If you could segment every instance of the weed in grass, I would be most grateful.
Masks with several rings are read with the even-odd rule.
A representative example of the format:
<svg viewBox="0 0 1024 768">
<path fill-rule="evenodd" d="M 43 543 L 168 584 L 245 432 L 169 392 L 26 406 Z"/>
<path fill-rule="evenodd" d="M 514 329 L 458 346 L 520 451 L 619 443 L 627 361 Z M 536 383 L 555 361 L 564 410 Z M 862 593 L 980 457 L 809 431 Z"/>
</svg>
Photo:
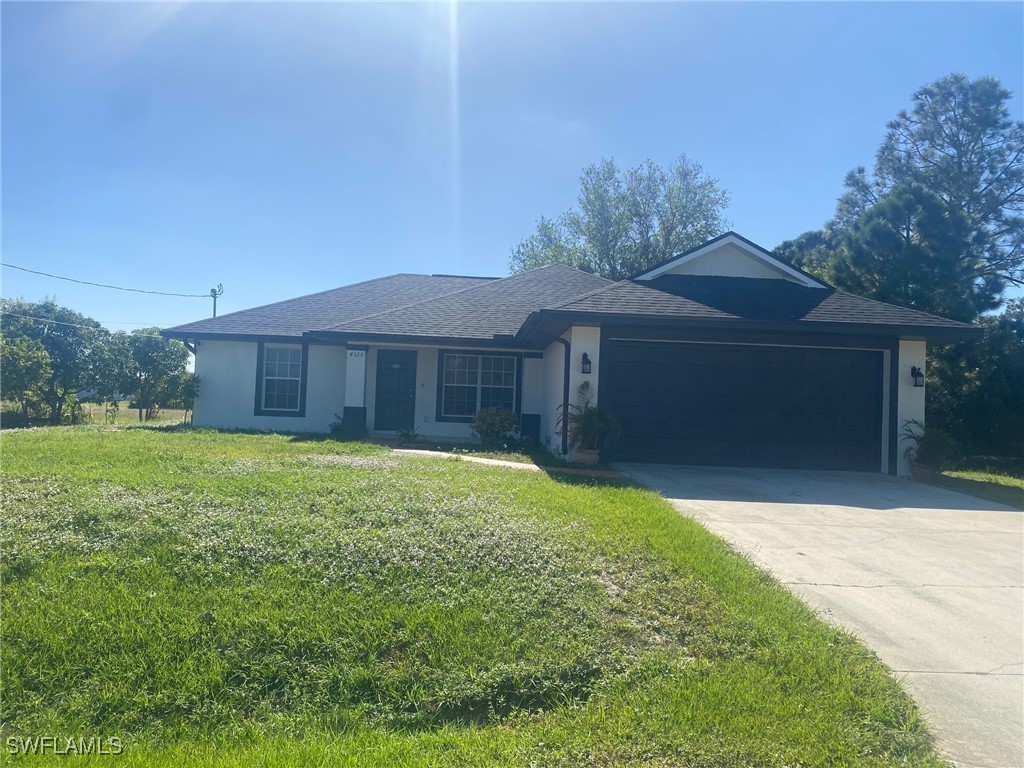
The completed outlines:
<svg viewBox="0 0 1024 768">
<path fill-rule="evenodd" d="M 5 470 L 0 480 L 4 517 L 0 540 L 5 612 L 0 658 L 4 671 L 3 734 L 100 733 L 124 736 L 129 747 L 124 764 L 291 765 L 571 765 L 940 766 L 915 707 L 880 663 L 854 639 L 822 624 L 795 598 L 651 493 L 620 483 L 506 472 L 468 463 L 403 457 L 367 444 L 190 430 L 93 429 L 28 430 L 4 435 Z"/>
</svg>

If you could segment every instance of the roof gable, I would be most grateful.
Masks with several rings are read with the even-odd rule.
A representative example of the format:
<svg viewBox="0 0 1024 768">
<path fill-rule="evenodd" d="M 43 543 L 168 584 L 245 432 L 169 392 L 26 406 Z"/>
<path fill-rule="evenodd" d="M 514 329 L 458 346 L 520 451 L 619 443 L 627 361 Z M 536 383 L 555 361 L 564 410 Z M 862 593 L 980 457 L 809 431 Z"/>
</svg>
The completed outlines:
<svg viewBox="0 0 1024 768">
<path fill-rule="evenodd" d="M 762 247 L 733 232 L 728 232 L 723 235 L 636 275 L 633 279 L 645 281 L 668 275 L 688 275 L 780 280 L 806 287 L 827 288 L 826 284 L 778 259 Z"/>
</svg>

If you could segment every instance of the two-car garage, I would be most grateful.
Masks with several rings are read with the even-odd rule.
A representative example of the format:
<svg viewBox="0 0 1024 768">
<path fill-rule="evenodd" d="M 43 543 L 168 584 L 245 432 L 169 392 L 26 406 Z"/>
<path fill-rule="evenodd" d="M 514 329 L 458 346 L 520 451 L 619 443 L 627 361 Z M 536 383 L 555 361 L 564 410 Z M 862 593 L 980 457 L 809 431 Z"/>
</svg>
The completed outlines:
<svg viewBox="0 0 1024 768">
<path fill-rule="evenodd" d="M 846 293 L 797 268 L 732 231 L 633 276 L 531 314 L 517 338 L 545 346 L 545 360 L 556 358 L 551 339 L 569 341 L 574 364 L 565 367 L 567 395 L 591 374 L 596 377 L 598 405 L 619 415 L 624 434 L 602 452 L 612 460 L 719 466 L 883 472 L 907 477 L 913 469 L 900 433 L 912 422 L 924 423 L 928 342 L 980 338 L 980 328 L 922 312 Z"/>
<path fill-rule="evenodd" d="M 600 404 L 614 411 L 622 422 L 623 436 L 609 449 L 612 459 L 706 465 L 877 471 L 882 470 L 883 400 L 883 354 L 881 350 L 633 338 L 606 338 L 601 349 Z"/>
</svg>

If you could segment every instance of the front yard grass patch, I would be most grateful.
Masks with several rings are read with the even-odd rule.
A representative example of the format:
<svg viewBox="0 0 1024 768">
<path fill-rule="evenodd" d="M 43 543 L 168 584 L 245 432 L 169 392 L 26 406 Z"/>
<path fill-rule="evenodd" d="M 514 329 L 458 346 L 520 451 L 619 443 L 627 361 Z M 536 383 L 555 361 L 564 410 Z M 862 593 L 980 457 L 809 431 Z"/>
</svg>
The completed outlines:
<svg viewBox="0 0 1024 768">
<path fill-rule="evenodd" d="M 24 764 L 271 766 L 530 766 L 942 766 L 915 705 L 876 657 L 850 636 L 821 622 L 799 600 L 656 495 L 623 482 L 519 472 L 454 460 L 400 456 L 373 445 L 196 430 L 55 428 L 7 432 L 2 436 L 3 718 L 2 737 L 121 737 L 126 747 L 122 757 L 27 757 Z"/>
<path fill-rule="evenodd" d="M 1024 477 L 1020 468 L 1010 469 L 1003 467 L 988 467 L 981 469 L 968 469 L 946 470 L 936 480 L 937 485 L 980 498 L 1011 506 L 1020 509 L 1024 509 Z"/>
<path fill-rule="evenodd" d="M 936 482 L 940 486 L 980 498 L 1015 507 L 1024 510 L 1024 481 L 1006 475 L 968 470 L 950 470 L 942 473 Z"/>
</svg>

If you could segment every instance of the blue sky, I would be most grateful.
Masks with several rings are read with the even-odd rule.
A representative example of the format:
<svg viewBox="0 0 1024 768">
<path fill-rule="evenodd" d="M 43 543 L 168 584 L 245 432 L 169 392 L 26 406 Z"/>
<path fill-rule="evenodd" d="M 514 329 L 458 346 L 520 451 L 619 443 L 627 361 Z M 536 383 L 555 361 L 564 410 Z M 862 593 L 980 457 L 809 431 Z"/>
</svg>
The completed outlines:
<svg viewBox="0 0 1024 768">
<path fill-rule="evenodd" d="M 75 4 L 6 2 L 2 6 L 2 240 L 3 261 L 72 277 L 164 291 L 203 293 L 223 282 L 222 313 L 400 271 L 505 275 L 509 252 L 542 215 L 555 216 L 574 203 L 580 169 L 604 156 L 628 166 L 649 158 L 666 165 L 683 152 L 701 163 L 733 196 L 728 215 L 737 231 L 768 247 L 820 225 L 831 215 L 846 170 L 872 161 L 888 120 L 909 104 L 913 90 L 949 72 L 996 76 L 1013 92 L 1012 111 L 1020 120 L 1024 87 L 1024 6 L 1018 3 L 858 4 L 767 3 L 434 5 L 272 4 Z M 210 300 L 142 296 L 64 283 L 3 269 L 3 296 L 38 300 L 47 294 L 115 329 L 176 324 L 209 315 Z"/>
</svg>

